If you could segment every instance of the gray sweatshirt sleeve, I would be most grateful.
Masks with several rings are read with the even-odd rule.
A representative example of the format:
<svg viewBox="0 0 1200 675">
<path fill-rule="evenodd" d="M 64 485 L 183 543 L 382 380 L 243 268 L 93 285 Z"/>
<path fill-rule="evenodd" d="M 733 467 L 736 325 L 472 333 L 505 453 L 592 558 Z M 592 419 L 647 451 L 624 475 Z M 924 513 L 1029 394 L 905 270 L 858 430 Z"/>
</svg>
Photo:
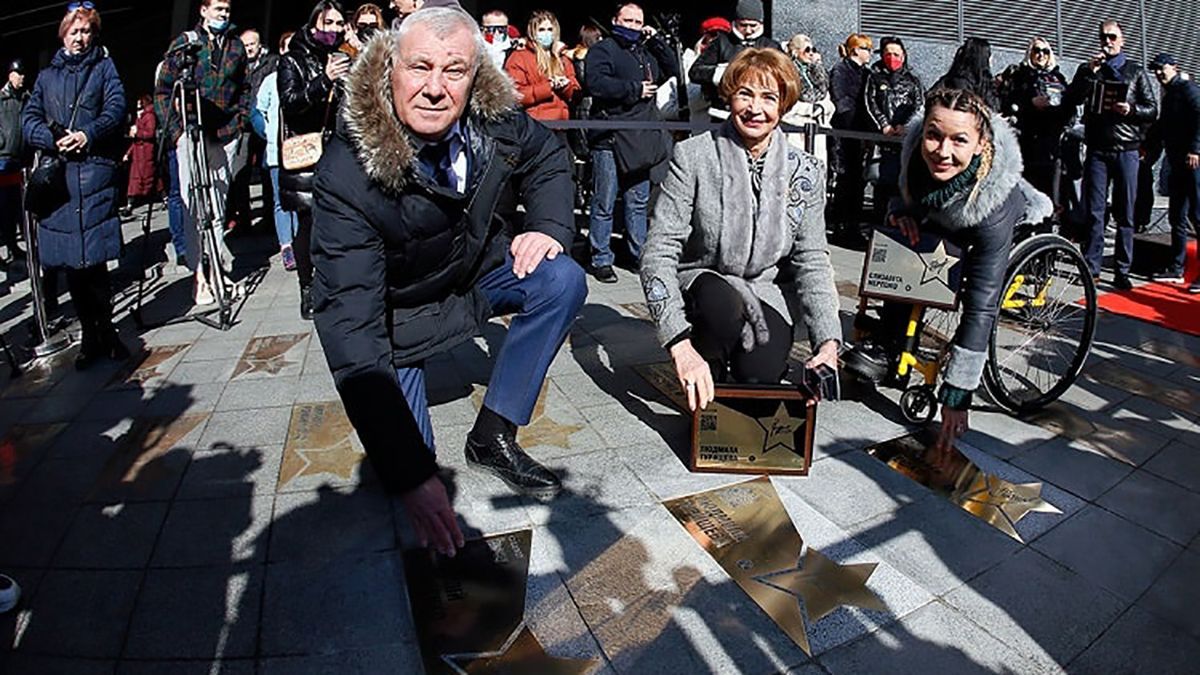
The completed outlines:
<svg viewBox="0 0 1200 675">
<path fill-rule="evenodd" d="M 824 218 L 825 196 L 825 180 L 823 168 L 814 158 L 806 156 L 793 180 L 788 208 L 788 216 L 793 226 L 794 240 L 789 260 L 798 305 L 803 308 L 805 325 L 814 351 L 823 343 L 830 340 L 842 341 L 842 332 L 837 292 L 826 239 Z"/>
<path fill-rule="evenodd" d="M 640 276 L 648 307 L 656 326 L 659 343 L 664 346 L 692 327 L 686 318 L 678 271 L 681 255 L 692 231 L 693 208 L 697 179 L 680 147 L 676 146 L 667 175 L 661 186 L 661 191 L 654 208 L 642 253 Z"/>
</svg>

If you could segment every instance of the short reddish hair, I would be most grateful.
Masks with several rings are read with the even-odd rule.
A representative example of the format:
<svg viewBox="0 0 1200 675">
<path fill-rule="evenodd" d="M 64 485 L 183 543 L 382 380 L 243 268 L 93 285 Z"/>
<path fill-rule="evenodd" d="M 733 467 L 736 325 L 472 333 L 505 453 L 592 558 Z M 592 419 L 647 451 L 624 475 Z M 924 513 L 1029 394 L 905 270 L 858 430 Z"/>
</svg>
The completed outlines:
<svg viewBox="0 0 1200 675">
<path fill-rule="evenodd" d="M 101 19 L 98 10 L 81 7 L 75 10 L 67 13 L 59 24 L 58 36 L 60 40 L 64 39 L 69 30 L 76 20 L 85 20 L 90 26 L 94 36 L 99 35 L 101 28 Z"/>
<path fill-rule="evenodd" d="M 719 94 L 728 103 L 739 88 L 747 84 L 763 84 L 776 87 L 780 98 L 779 104 L 781 113 L 790 110 L 799 99 L 802 84 L 795 66 L 787 55 L 775 48 L 748 48 L 739 53 L 727 67 L 719 85 Z"/>
</svg>

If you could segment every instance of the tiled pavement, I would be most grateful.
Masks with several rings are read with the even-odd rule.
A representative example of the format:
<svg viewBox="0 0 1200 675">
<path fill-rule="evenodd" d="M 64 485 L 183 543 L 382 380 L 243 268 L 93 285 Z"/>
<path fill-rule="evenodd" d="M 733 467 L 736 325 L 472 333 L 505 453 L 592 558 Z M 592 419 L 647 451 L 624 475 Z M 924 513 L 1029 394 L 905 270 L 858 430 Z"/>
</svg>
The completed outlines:
<svg viewBox="0 0 1200 675">
<path fill-rule="evenodd" d="M 1045 481 L 1043 496 L 1063 514 L 1033 514 L 1020 522 L 1021 545 L 860 452 L 866 446 L 904 433 L 890 401 L 880 397 L 821 406 L 816 461 L 808 478 L 773 479 L 802 538 L 838 562 L 879 562 L 868 584 L 889 610 L 840 609 L 810 628 L 813 657 L 806 656 L 742 593 L 661 506 L 662 500 L 739 481 L 731 476 L 689 474 L 677 456 L 687 442 L 688 422 L 632 369 L 660 360 L 632 275 L 615 286 L 593 284 L 587 305 L 555 364 L 524 444 L 565 477 L 567 493 L 548 506 L 514 497 L 498 480 L 466 469 L 461 449 L 488 374 L 487 354 L 503 340 L 504 323 L 495 321 L 481 339 L 431 361 L 429 382 L 441 458 L 464 526 L 473 534 L 534 529 L 526 618 L 551 655 L 599 657 L 605 673 L 1045 673 L 1195 672 L 1200 650 L 1200 406 L 1200 340 L 1119 317 L 1103 316 L 1092 361 L 1077 387 L 1036 422 L 977 410 L 963 448 L 985 469 L 1015 482 Z M 46 380 L 33 372 L 0 392 L 0 569 L 20 580 L 26 595 L 20 611 L 0 617 L 0 670 L 10 673 L 418 673 L 420 669 L 399 552 L 411 541 L 399 502 L 381 493 L 345 422 L 315 334 L 297 315 L 298 291 L 276 258 L 228 332 L 188 323 L 137 333 L 126 319 L 123 334 L 154 355 L 136 373 L 114 367 L 77 374 L 68 368 Z M 187 283 L 169 274 L 173 285 L 149 305 L 146 315 L 170 313 Z M 843 290 L 852 292 L 860 255 L 834 250 Z M 2 300 L 8 330 L 24 307 L 19 284 Z M 266 239 L 241 239 L 242 260 L 265 260 Z"/>
</svg>

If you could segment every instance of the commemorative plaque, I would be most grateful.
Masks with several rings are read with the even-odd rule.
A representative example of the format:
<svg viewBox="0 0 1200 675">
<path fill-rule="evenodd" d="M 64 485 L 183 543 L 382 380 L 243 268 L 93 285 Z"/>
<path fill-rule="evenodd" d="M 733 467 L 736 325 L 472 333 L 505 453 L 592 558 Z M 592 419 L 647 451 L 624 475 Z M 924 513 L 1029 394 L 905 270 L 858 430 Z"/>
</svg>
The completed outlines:
<svg viewBox="0 0 1200 675">
<path fill-rule="evenodd" d="M 860 285 L 860 296 L 916 304 L 945 309 L 955 309 L 962 276 L 962 250 L 950 242 L 925 233 L 913 247 L 907 237 L 897 229 L 876 229 L 871 239 Z"/>
<path fill-rule="evenodd" d="M 807 475 L 811 462 L 815 423 L 816 405 L 809 405 L 809 399 L 792 386 L 781 385 L 731 386 L 717 385 L 715 399 L 708 407 L 693 414 L 692 450 L 690 470 L 694 471 L 760 474 Z"/>
</svg>

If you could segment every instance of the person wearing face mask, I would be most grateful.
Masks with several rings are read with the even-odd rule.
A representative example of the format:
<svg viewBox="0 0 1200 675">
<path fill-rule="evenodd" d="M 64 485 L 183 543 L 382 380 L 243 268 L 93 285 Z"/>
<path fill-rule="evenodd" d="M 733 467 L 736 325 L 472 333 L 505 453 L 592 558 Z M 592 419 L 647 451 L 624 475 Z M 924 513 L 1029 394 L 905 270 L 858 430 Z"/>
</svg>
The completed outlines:
<svg viewBox="0 0 1200 675">
<path fill-rule="evenodd" d="M 830 125 L 836 130 L 863 131 L 871 128 L 864 104 L 865 83 L 873 47 L 872 39 L 864 34 L 852 34 L 837 48 L 841 58 L 830 71 L 830 93 L 835 109 Z M 866 242 L 861 230 L 863 194 L 865 185 L 864 176 L 864 143 L 858 139 L 837 138 L 832 162 L 836 181 L 829 215 L 835 235 L 846 245 L 864 247 Z"/>
<path fill-rule="evenodd" d="M 218 216 L 224 215 L 228 186 L 245 161 L 246 149 L 243 139 L 246 131 L 250 129 L 251 89 L 246 80 L 247 54 L 235 28 L 230 24 L 231 4 L 230 0 L 200 0 L 200 23 L 192 30 L 177 37 L 168 48 L 155 88 L 155 113 L 168 145 L 168 162 L 170 181 L 168 205 L 171 215 L 169 222 L 178 224 L 171 233 L 178 261 L 184 261 L 195 277 L 194 299 L 197 305 L 208 305 L 215 301 L 207 273 L 201 261 L 201 245 L 198 227 L 210 224 L 197 222 L 198 205 L 190 204 L 192 178 L 187 154 L 190 150 L 189 140 L 183 137 L 183 121 L 174 101 L 175 85 L 180 79 L 185 63 L 186 45 L 198 43 L 195 76 L 202 102 L 204 148 L 207 154 Z"/>
<path fill-rule="evenodd" d="M 367 3 L 360 6 L 354 13 L 350 22 L 346 28 L 346 41 L 357 51 L 361 51 L 367 42 L 380 30 L 385 26 L 382 9 L 373 3 Z"/>
<path fill-rule="evenodd" d="M 838 368 L 838 350 L 842 337 L 833 271 L 826 242 L 824 221 L 825 169 L 817 158 L 789 145 L 779 126 L 782 114 L 794 105 L 802 88 L 790 58 L 773 48 L 750 48 L 737 55 L 723 74 L 721 92 L 732 112 L 720 129 L 682 141 L 676 146 L 654 215 L 639 275 L 660 344 L 669 352 L 691 409 L 703 408 L 712 400 L 716 383 L 778 384 L 787 372 L 795 325 L 803 319 L 814 356 L 805 365 Z"/>
<path fill-rule="evenodd" d="M 1083 208 L 1086 217 L 1084 254 L 1094 277 L 1099 280 L 1103 258 L 1110 182 L 1114 188 L 1112 215 L 1117 227 L 1113 286 L 1119 290 L 1132 289 L 1129 273 L 1132 266 L 1135 208 L 1141 160 L 1139 152 L 1144 141 L 1146 129 L 1156 119 L 1158 112 L 1157 94 L 1148 72 L 1122 51 L 1125 41 L 1120 23 L 1109 20 L 1100 24 L 1098 33 L 1099 51 L 1087 62 L 1080 65 L 1067 91 L 1067 106 L 1085 105 L 1083 120 L 1087 150 L 1084 167 Z M 1124 99 L 1097 107 L 1091 105 L 1094 96 L 1109 84 L 1124 88 Z"/>
<path fill-rule="evenodd" d="M 296 33 L 280 63 L 278 75 L 278 84 L 282 121 L 280 134 L 283 140 L 296 136 L 312 133 L 332 134 L 343 93 L 343 81 L 350 72 L 351 60 L 340 48 L 343 42 L 345 23 L 341 4 L 335 0 L 321 0 L 313 8 L 304 28 Z M 306 321 L 312 318 L 311 286 L 313 279 L 310 245 L 313 219 L 312 212 L 312 192 L 316 166 L 293 170 L 283 169 L 279 176 L 282 207 L 297 215 L 297 229 L 292 245 L 301 295 L 300 314 Z"/>
<path fill-rule="evenodd" d="M 919 78 L 910 68 L 903 42 L 898 37 L 885 37 L 880 42 L 881 59 L 869 69 L 864 94 L 866 110 L 874 130 L 888 136 L 903 137 L 909 124 L 921 109 L 924 90 Z M 875 222 L 881 222 L 889 201 L 897 192 L 900 170 L 900 146 L 894 143 L 883 143 L 878 146 L 879 156 L 879 176 L 875 186 L 873 204 L 877 218 Z"/>
<path fill-rule="evenodd" d="M 500 10 L 494 9 L 483 13 L 481 20 L 481 29 L 484 39 L 488 56 L 499 69 L 503 69 L 507 60 L 512 52 L 524 46 L 524 42 L 520 38 L 519 31 L 510 25 L 508 15 Z"/>
<path fill-rule="evenodd" d="M 765 35 L 764 24 L 765 13 L 761 0 L 739 0 L 736 6 L 735 17 L 730 32 L 718 34 L 710 46 L 705 49 L 687 71 L 691 81 L 700 84 L 711 106 L 710 111 L 714 116 L 722 119 L 728 116 L 728 104 L 721 99 L 718 88 L 725 70 L 734 57 L 747 48 L 773 48 L 784 52 L 779 42 Z"/>
<path fill-rule="evenodd" d="M 1055 190 L 1061 137 L 1075 115 L 1074 108 L 1065 104 L 1064 96 L 1068 83 L 1058 64 L 1050 43 L 1038 36 L 1031 42 L 1024 60 L 1006 69 L 1000 79 L 1001 113 L 1014 118 L 1025 166 L 1024 176 L 1033 186 L 1059 203 L 1064 203 Z"/>
<path fill-rule="evenodd" d="M 505 63 L 505 69 L 516 85 L 522 107 L 532 118 L 544 121 L 569 119 L 571 106 L 581 93 L 571 60 L 564 55 L 565 45 L 560 39 L 560 28 L 557 18 L 549 11 L 537 11 L 532 14 L 528 23 L 528 40 L 525 48 L 514 51 Z"/>
<path fill-rule="evenodd" d="M 968 430 L 968 415 L 974 391 L 979 387 L 999 307 L 1015 228 L 1019 223 L 1039 222 L 1052 213 L 1050 200 L 1022 179 L 1022 159 L 1015 132 L 976 94 L 967 90 L 935 89 L 924 101 L 924 116 L 910 120 L 901 151 L 900 195 L 892 207 L 887 220 L 915 245 L 926 231 L 952 242 L 964 251 L 965 278 L 959 296 L 961 319 L 950 344 L 948 359 L 940 371 L 942 382 L 938 395 L 941 406 L 941 426 L 934 450 L 938 459 L 950 458 L 955 440 Z M 869 340 L 855 345 L 842 356 L 846 369 L 872 380 L 874 373 L 893 371 L 912 306 L 890 302 L 885 304 L 880 325 Z"/>
<path fill-rule="evenodd" d="M 130 353 L 120 340 L 112 320 L 113 310 L 107 262 L 119 258 L 122 246 L 120 221 L 117 212 L 117 165 L 123 153 L 126 105 L 124 86 L 106 49 L 98 45 L 102 19 L 91 2 L 73 2 L 58 26 L 62 47 L 56 52 L 49 66 L 41 71 L 21 117 L 24 142 L 37 151 L 60 156 L 65 162 L 66 203 L 39 218 L 37 234 L 39 260 L 45 270 L 65 269 L 70 295 L 82 329 L 81 344 L 74 366 L 83 371 L 103 359 L 124 361 Z"/>
</svg>

